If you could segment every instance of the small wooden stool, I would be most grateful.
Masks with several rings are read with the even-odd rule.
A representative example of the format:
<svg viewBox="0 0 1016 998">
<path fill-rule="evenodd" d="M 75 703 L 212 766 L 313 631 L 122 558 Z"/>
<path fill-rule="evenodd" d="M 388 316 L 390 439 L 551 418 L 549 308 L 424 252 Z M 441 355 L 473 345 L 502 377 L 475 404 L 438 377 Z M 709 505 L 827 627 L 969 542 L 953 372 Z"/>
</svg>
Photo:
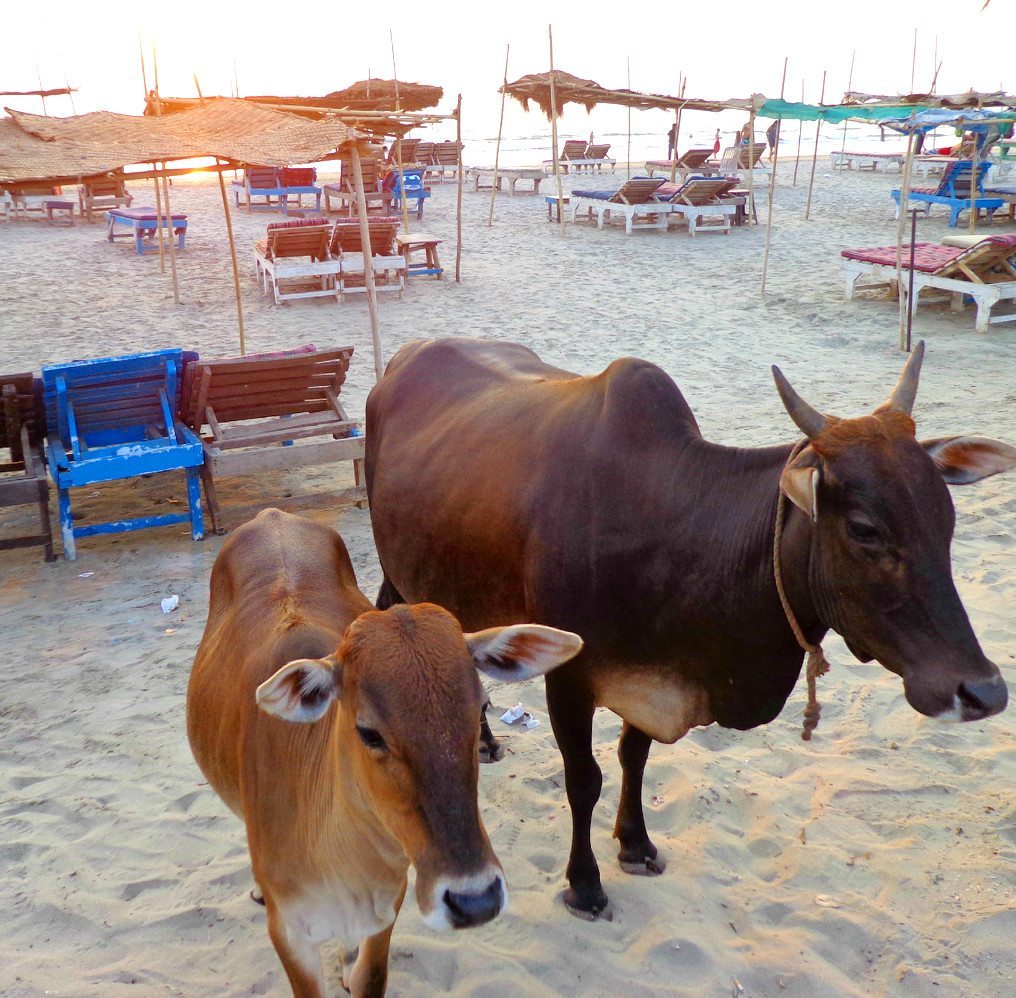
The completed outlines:
<svg viewBox="0 0 1016 998">
<path fill-rule="evenodd" d="M 558 202 L 558 195 L 545 195 L 544 198 L 547 204 L 547 214 L 548 220 L 555 220 L 560 221 L 561 206 Z M 566 194 L 563 197 L 563 204 L 566 206 L 570 204 L 570 195 Z M 557 210 L 556 219 L 553 213 L 555 206 Z"/>
<path fill-rule="evenodd" d="M 75 225 L 73 212 L 74 204 L 70 201 L 49 199 L 44 202 L 44 208 L 47 224 L 71 226 Z"/>
<path fill-rule="evenodd" d="M 407 272 L 408 276 L 432 275 L 441 280 L 443 273 L 443 269 L 439 261 L 437 246 L 444 240 L 422 233 L 415 233 L 409 234 L 401 233 L 396 236 L 396 243 L 401 253 L 405 255 L 407 266 Z M 413 262 L 411 257 L 414 252 L 423 250 L 425 257 L 424 261 Z"/>
</svg>

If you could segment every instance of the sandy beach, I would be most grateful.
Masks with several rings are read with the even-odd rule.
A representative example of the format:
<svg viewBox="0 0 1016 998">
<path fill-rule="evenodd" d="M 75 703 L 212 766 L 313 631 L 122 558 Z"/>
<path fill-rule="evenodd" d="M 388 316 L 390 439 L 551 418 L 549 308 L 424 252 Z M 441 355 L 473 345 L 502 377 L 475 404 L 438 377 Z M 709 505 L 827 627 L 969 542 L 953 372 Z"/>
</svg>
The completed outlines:
<svg viewBox="0 0 1016 998">
<path fill-rule="evenodd" d="M 487 927 L 455 936 L 434 934 L 407 902 L 393 936 L 390 994 L 464 995 L 917 996 L 994 998 L 1016 993 L 1016 713 L 958 727 L 929 721 L 907 706 L 899 679 L 875 664 L 860 665 L 833 634 L 825 643 L 834 670 L 819 682 L 824 717 L 812 743 L 800 741 L 803 680 L 776 722 L 745 734 L 708 727 L 652 751 L 645 781 L 646 821 L 669 867 L 655 880 L 624 875 L 611 834 L 620 785 L 617 716 L 600 710 L 594 735 L 605 786 L 593 819 L 593 842 L 614 911 L 613 922 L 589 924 L 570 917 L 560 901 L 570 830 L 560 759 L 547 718 L 542 683 L 490 688 L 496 714 L 521 700 L 542 723 L 529 731 L 494 726 L 508 741 L 504 761 L 480 769 L 480 809 L 510 884 L 511 911 Z M 283 995 L 289 992 L 251 889 L 243 828 L 207 786 L 189 753 L 183 695 L 207 610 L 209 572 L 223 538 L 194 543 L 182 526 L 80 541 L 77 562 L 43 563 L 39 549 L 0 553 L 0 627 L 7 652 L 0 703 L 0 990 L 3 995 Z M 497 197 L 494 227 L 486 227 L 489 194 L 464 193 L 463 281 L 454 283 L 455 185 L 438 183 L 415 230 L 441 237 L 446 280 L 413 280 L 404 297 L 380 301 L 385 360 L 411 338 L 462 335 L 524 342 L 555 365 L 593 374 L 624 354 L 653 360 L 676 378 L 708 439 L 747 446 L 790 441 L 797 435 L 776 394 L 768 366 L 776 362 L 813 406 L 840 415 L 861 415 L 883 400 L 901 368 L 895 303 L 876 295 L 844 301 L 838 251 L 895 242 L 890 193 L 898 174 L 836 174 L 820 161 L 810 222 L 803 221 L 808 165 L 791 187 L 792 164 L 780 164 L 767 294 L 758 293 L 765 227 L 736 228 L 730 235 L 640 234 L 548 222 L 542 196 Z M 60 230 L 36 223 L 0 224 L 0 368 L 38 371 L 43 363 L 177 346 L 218 357 L 237 353 L 232 277 L 218 186 L 190 178 L 173 184 L 172 207 L 190 215 L 186 252 L 179 256 L 180 306 L 155 256 L 137 257 L 128 241 L 109 246 L 102 224 Z M 922 438 L 972 432 L 1016 443 L 1016 323 L 975 334 L 972 307 L 957 315 L 938 305 L 918 308 L 913 332 L 928 348 L 915 414 Z M 953 575 L 985 652 L 1016 683 L 1016 490 L 1012 474 L 951 491 L 957 512 Z M 254 280 L 253 245 L 276 215 L 234 213 L 249 351 L 352 344 L 356 351 L 342 398 L 359 419 L 374 377 L 365 301 L 272 304 Z M 82 512 L 107 518 L 183 504 L 182 480 L 155 478 L 83 492 Z M 349 485 L 352 469 L 342 465 L 223 482 L 226 505 Z M 381 579 L 367 511 L 338 505 L 306 514 L 341 531 L 363 590 L 373 598 Z M 919 221 L 919 238 L 938 241 L 948 232 L 944 210 Z M 26 508 L 0 510 L 0 531 L 31 522 Z M 564 183 L 605 188 L 625 177 L 623 171 Z M 152 203 L 151 185 L 133 184 L 136 205 Z M 159 601 L 179 594 L 179 609 L 164 616 Z"/>
</svg>

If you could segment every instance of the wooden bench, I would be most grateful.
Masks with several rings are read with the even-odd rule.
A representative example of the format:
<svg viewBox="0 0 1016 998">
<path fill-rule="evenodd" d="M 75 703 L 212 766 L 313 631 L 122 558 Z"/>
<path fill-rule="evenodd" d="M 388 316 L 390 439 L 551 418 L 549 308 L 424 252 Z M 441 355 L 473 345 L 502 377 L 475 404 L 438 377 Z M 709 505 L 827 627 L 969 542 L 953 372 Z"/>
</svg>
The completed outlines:
<svg viewBox="0 0 1016 998">
<path fill-rule="evenodd" d="M 441 280 L 443 269 L 439 260 L 437 247 L 442 242 L 440 238 L 421 233 L 408 234 L 402 233 L 396 235 L 395 240 L 398 249 L 405 259 L 408 276 L 432 275 Z M 424 261 L 413 262 L 412 253 L 424 252 Z"/>
<path fill-rule="evenodd" d="M 0 375 L 0 398 L 2 405 L 0 416 L 0 449 L 9 449 L 10 461 L 0 462 L 0 507 L 37 505 L 39 517 L 39 533 L 0 538 L 0 550 L 43 545 L 47 563 L 55 560 L 49 504 L 49 489 L 41 443 L 44 432 L 44 421 L 36 397 L 33 376 L 30 372 L 10 375 Z"/>
<path fill-rule="evenodd" d="M 367 504 L 363 472 L 364 442 L 359 423 L 350 419 L 338 398 L 353 352 L 353 346 L 330 350 L 295 351 L 284 355 L 197 361 L 187 366 L 181 410 L 184 422 L 200 435 L 206 424 L 209 431 L 201 436 L 205 457 L 201 477 L 214 532 L 224 533 L 221 507 L 214 482 L 217 476 L 245 475 L 352 460 L 355 486 L 330 495 Z M 286 497 L 286 501 L 305 502 L 306 496 Z M 245 507 L 244 513 L 252 513 L 261 506 Z"/>
</svg>

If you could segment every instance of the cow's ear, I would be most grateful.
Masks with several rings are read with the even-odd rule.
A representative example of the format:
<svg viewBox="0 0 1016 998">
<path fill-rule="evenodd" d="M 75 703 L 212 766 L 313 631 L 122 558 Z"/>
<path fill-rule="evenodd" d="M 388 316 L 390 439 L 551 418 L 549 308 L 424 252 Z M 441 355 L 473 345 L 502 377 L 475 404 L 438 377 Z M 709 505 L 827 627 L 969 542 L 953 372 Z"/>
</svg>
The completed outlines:
<svg viewBox="0 0 1016 998">
<path fill-rule="evenodd" d="M 505 683 L 520 682 L 545 674 L 575 656 L 583 647 L 583 640 L 575 633 L 535 624 L 518 624 L 492 628 L 464 635 L 477 669 L 494 679 Z"/>
<path fill-rule="evenodd" d="M 291 661 L 258 687 L 256 693 L 257 705 L 265 712 L 292 722 L 305 723 L 313 722 L 324 716 L 332 701 L 340 697 L 342 676 L 341 666 L 335 657 L 330 656 L 319 660 L 303 659 Z"/>
<path fill-rule="evenodd" d="M 806 513 L 812 522 L 817 522 L 818 505 L 818 487 L 820 479 L 820 473 L 817 456 L 810 449 L 806 449 L 785 468 L 780 477 L 780 488 L 793 503 Z"/>
<path fill-rule="evenodd" d="M 969 436 L 957 436 L 921 441 L 922 445 L 938 466 L 946 483 L 952 485 L 973 484 L 987 477 L 1012 470 L 1016 465 L 1016 447 L 1003 442 L 981 437 Z"/>
</svg>

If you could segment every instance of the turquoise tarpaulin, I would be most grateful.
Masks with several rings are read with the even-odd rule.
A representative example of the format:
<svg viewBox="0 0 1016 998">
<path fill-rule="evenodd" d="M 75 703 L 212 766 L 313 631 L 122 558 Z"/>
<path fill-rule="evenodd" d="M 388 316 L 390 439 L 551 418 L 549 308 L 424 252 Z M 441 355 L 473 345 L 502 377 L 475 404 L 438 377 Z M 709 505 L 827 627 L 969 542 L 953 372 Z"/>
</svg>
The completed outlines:
<svg viewBox="0 0 1016 998">
<path fill-rule="evenodd" d="M 891 119 L 906 119 L 924 109 L 912 105 L 846 106 L 824 106 L 774 99 L 765 101 L 757 113 L 762 117 L 809 121 L 821 120 L 832 123 L 838 123 L 848 120 L 876 121 Z"/>
</svg>

